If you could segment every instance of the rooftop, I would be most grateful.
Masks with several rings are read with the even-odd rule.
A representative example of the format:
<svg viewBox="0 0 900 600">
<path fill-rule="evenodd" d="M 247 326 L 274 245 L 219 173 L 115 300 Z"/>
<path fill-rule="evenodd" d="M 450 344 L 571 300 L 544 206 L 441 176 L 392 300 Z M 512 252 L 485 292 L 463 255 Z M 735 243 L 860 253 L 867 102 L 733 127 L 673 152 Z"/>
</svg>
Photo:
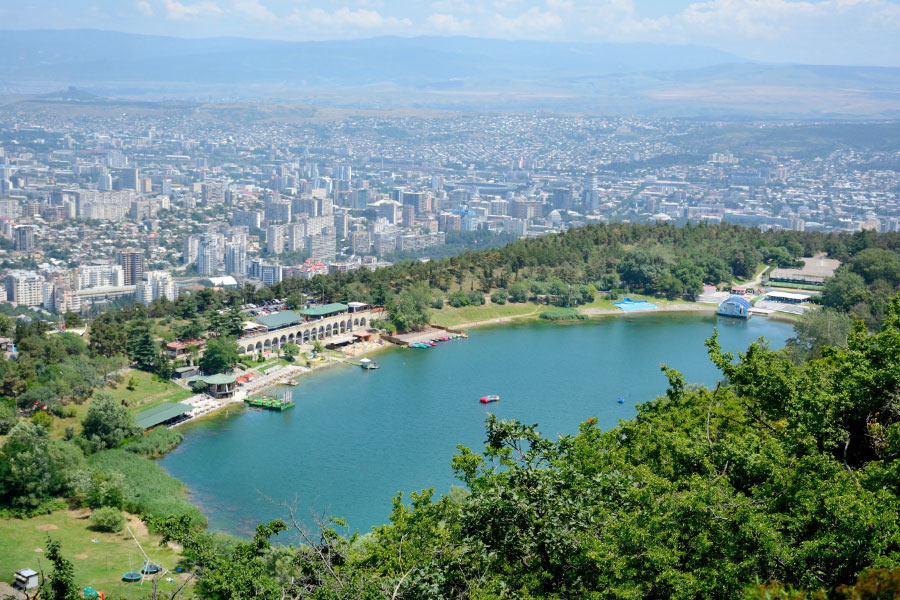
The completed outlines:
<svg viewBox="0 0 900 600">
<path fill-rule="evenodd" d="M 332 303 L 324 305 L 313 307 L 299 311 L 301 315 L 312 317 L 321 317 L 348 310 L 349 309 L 348 305 L 341 303 Z"/>
<path fill-rule="evenodd" d="M 138 413 L 135 417 L 135 424 L 144 429 L 147 429 L 190 411 L 194 407 L 178 402 L 160 405 Z"/>
<path fill-rule="evenodd" d="M 236 377 L 224 374 L 215 374 L 208 376 L 199 376 L 191 378 L 187 381 L 190 383 L 201 381 L 209 385 L 221 385 L 234 384 L 236 381 Z"/>
<path fill-rule="evenodd" d="M 261 316 L 255 318 L 255 321 L 271 329 L 283 327 L 294 323 L 298 323 L 304 320 L 302 316 L 296 312 L 288 310 Z"/>
</svg>

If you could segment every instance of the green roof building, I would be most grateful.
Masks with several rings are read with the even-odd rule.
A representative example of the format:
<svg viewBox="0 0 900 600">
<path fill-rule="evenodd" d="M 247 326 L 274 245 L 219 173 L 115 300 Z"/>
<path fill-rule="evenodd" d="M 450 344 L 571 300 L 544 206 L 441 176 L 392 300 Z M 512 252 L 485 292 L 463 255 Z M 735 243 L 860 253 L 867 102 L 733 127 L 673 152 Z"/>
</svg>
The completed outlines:
<svg viewBox="0 0 900 600">
<path fill-rule="evenodd" d="M 300 323 L 307 319 L 296 312 L 288 310 L 275 313 L 256 317 L 254 321 L 266 327 L 270 330 L 283 328 Z"/>
<path fill-rule="evenodd" d="M 342 303 L 331 303 L 325 305 L 312 307 L 298 311 L 307 321 L 321 319 L 345 313 L 349 311 L 349 306 Z"/>
<path fill-rule="evenodd" d="M 193 406 L 177 402 L 160 405 L 138 413 L 135 417 L 135 424 L 145 430 L 146 430 L 176 418 L 191 410 Z"/>
<path fill-rule="evenodd" d="M 223 374 L 215 374 L 208 376 L 201 376 L 193 377 L 187 380 L 189 384 L 199 381 L 205 383 L 207 387 L 207 393 L 217 399 L 226 398 L 233 396 L 236 386 L 236 377 Z"/>
</svg>

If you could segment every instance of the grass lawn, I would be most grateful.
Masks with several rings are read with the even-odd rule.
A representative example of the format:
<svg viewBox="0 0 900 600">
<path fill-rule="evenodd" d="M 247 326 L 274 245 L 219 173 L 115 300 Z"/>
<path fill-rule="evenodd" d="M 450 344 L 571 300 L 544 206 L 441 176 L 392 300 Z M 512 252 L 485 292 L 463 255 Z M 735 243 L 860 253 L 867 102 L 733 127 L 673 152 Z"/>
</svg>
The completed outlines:
<svg viewBox="0 0 900 600">
<path fill-rule="evenodd" d="M 149 593 L 148 582 L 127 584 L 121 581 L 121 575 L 130 570 L 139 570 L 142 565 L 143 555 L 127 532 L 111 534 L 91 531 L 88 521 L 90 510 L 65 510 L 29 519 L 0 519 L 0 576 L 6 581 L 12 581 L 15 570 L 29 568 L 39 571 L 38 558 L 46 572 L 50 567 L 42 552 L 36 552 L 37 547 L 45 550 L 48 536 L 60 542 L 63 554 L 74 566 L 76 584 L 82 588 L 89 586 L 106 593 L 106 597 L 146 597 Z M 129 516 L 129 525 L 149 557 L 166 569 L 173 571 L 179 558 L 172 549 L 158 547 L 159 536 L 149 534 L 145 525 L 137 517 Z M 174 578 L 174 583 L 167 582 L 164 577 L 160 579 L 159 588 L 167 598 L 185 576 L 173 573 L 165 576 Z"/>
<path fill-rule="evenodd" d="M 286 359 L 282 358 L 277 358 L 273 359 L 270 359 L 256 367 L 258 371 L 264 372 L 276 366 L 284 366 L 294 364 Z"/>
<path fill-rule="evenodd" d="M 123 375 L 122 382 L 113 387 L 102 388 L 102 391 L 109 393 L 118 401 L 125 399 L 129 404 L 131 413 L 135 414 L 164 403 L 182 401 L 194 395 L 191 391 L 183 388 L 172 382 L 160 382 L 151 374 L 135 370 L 128 370 Z M 60 439 L 64 437 L 66 428 L 70 427 L 77 433 L 81 431 L 81 424 L 89 408 L 91 400 L 89 400 L 79 405 L 75 405 L 77 412 L 75 417 L 69 418 L 54 417 L 49 432 L 52 437 Z M 127 381 L 133 376 L 138 383 L 133 391 L 127 389 Z"/>
<path fill-rule="evenodd" d="M 526 315 L 540 311 L 544 306 L 529 302 L 527 303 L 508 303 L 504 305 L 486 304 L 486 305 L 455 308 L 445 305 L 441 310 L 432 310 L 430 320 L 432 324 L 447 327 L 451 327 L 462 324 L 502 318 L 511 318 Z"/>
<path fill-rule="evenodd" d="M 683 304 L 689 301 L 680 299 L 674 301 L 663 298 L 629 292 L 623 294 L 616 300 L 607 300 L 598 295 L 594 302 L 587 304 L 578 306 L 579 309 L 591 308 L 606 309 L 611 310 L 618 308 L 613 303 L 622 301 L 626 296 L 632 300 L 645 300 L 660 307 L 664 307 L 673 304 Z"/>
<path fill-rule="evenodd" d="M 108 392 L 118 401 L 125 400 L 133 413 L 139 412 L 160 404 L 183 400 L 194 395 L 191 391 L 183 388 L 172 382 L 161 382 L 151 373 L 131 369 L 123 373 L 121 383 L 116 384 L 116 387 L 107 387 L 104 391 Z M 127 387 L 128 381 L 133 377 L 136 381 L 135 389 L 130 391 Z"/>
</svg>

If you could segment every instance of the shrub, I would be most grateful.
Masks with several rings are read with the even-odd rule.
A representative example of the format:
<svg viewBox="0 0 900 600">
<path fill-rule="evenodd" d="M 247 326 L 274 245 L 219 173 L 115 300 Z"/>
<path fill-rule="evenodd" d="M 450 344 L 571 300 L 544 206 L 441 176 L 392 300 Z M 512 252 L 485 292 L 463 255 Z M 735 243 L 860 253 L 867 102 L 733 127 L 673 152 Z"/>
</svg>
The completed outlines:
<svg viewBox="0 0 900 600">
<path fill-rule="evenodd" d="M 37 411 L 32 417 L 32 422 L 45 428 L 45 429 L 49 429 L 51 427 L 53 420 L 52 416 L 48 413 L 43 411 Z"/>
<path fill-rule="evenodd" d="M 436 298 L 432 301 L 431 306 L 434 310 L 435 309 L 439 310 L 443 308 L 444 304 L 443 298 Z"/>
<path fill-rule="evenodd" d="M 529 296 L 529 286 L 522 282 L 516 282 L 509 287 L 509 301 L 516 303 L 523 303 L 527 301 Z"/>
<path fill-rule="evenodd" d="M 506 292 L 502 290 L 498 290 L 500 291 L 494 292 L 491 296 L 491 302 L 494 304 L 503 305 L 507 303 L 508 296 Z"/>
<path fill-rule="evenodd" d="M 142 456 L 120 449 L 97 452 L 87 460 L 89 467 L 108 474 L 119 473 L 124 475 L 123 488 L 125 509 L 135 514 L 163 517 L 174 515 L 187 514 L 197 525 L 205 523 L 205 519 L 197 508 L 186 501 L 184 497 L 184 484 L 169 475 L 153 461 Z"/>
<path fill-rule="evenodd" d="M 103 507 L 94 511 L 90 518 L 90 522 L 92 529 L 99 531 L 115 533 L 120 531 L 124 528 L 126 520 L 122 513 L 118 509 L 111 507 Z"/>
<path fill-rule="evenodd" d="M 15 425 L 18 419 L 17 412 L 14 407 L 0 403 L 0 435 L 6 435 Z"/>
<path fill-rule="evenodd" d="M 164 427 L 159 427 L 145 435 L 136 437 L 126 442 L 123 448 L 130 452 L 153 458 L 157 458 L 163 456 L 171 451 L 179 445 L 184 438 L 178 431 Z"/>
<path fill-rule="evenodd" d="M 469 295 L 464 292 L 460 290 L 451 293 L 448 297 L 448 303 L 451 307 L 458 308 L 462 307 L 467 306 L 471 303 Z"/>
<path fill-rule="evenodd" d="M 539 316 L 542 319 L 553 321 L 576 320 L 584 320 L 586 317 L 573 308 L 554 308 L 542 312 Z"/>
<path fill-rule="evenodd" d="M 78 410 L 76 406 L 72 404 L 66 404 L 61 406 L 60 412 L 59 416 L 63 418 L 75 418 L 78 414 Z"/>
<path fill-rule="evenodd" d="M 468 295 L 470 305 L 474 306 L 485 305 L 485 300 L 484 296 L 482 293 L 475 291 L 471 291 Z"/>
</svg>

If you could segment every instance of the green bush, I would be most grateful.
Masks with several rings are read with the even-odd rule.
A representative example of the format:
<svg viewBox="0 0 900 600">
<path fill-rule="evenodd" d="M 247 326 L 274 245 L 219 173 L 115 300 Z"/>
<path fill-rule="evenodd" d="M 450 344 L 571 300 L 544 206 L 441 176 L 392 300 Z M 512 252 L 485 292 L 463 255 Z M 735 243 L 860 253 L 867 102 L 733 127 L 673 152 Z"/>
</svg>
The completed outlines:
<svg viewBox="0 0 900 600">
<path fill-rule="evenodd" d="M 431 307 L 434 309 L 440 310 L 444 307 L 444 302 L 443 298 L 436 298 L 431 302 Z"/>
<path fill-rule="evenodd" d="M 509 287 L 508 292 L 510 302 L 519 303 L 527 302 L 530 291 L 529 286 L 523 282 L 516 282 Z"/>
<path fill-rule="evenodd" d="M 464 292 L 460 290 L 451 293 L 448 297 L 448 303 L 451 307 L 458 308 L 462 307 L 467 306 L 471 303 L 469 295 Z"/>
<path fill-rule="evenodd" d="M 586 316 L 580 313 L 574 308 L 554 308 L 542 312 L 539 316 L 542 319 L 553 321 L 576 320 L 582 320 L 586 319 Z"/>
<path fill-rule="evenodd" d="M 90 518 L 91 528 L 97 531 L 116 533 L 122 531 L 126 522 L 124 515 L 118 509 L 111 507 L 102 507 L 93 512 Z"/>
<path fill-rule="evenodd" d="M 197 524 L 205 523 L 205 519 L 197 508 L 186 501 L 184 497 L 184 484 L 169 475 L 153 461 L 145 457 L 120 449 L 100 451 L 92 456 L 87 461 L 89 467 L 109 474 L 118 472 L 124 475 L 123 491 L 125 498 L 124 509 L 136 514 L 162 517 L 173 515 L 186 514 Z"/>
<path fill-rule="evenodd" d="M 491 296 L 491 300 L 492 304 L 505 305 L 507 302 L 508 297 L 506 292 L 502 290 L 494 292 Z"/>
<path fill-rule="evenodd" d="M 32 417 L 32 422 L 45 428 L 45 429 L 49 429 L 51 427 L 53 420 L 52 416 L 48 413 L 43 411 L 37 411 Z"/>
<path fill-rule="evenodd" d="M 14 426 L 18 420 L 18 415 L 15 408 L 6 404 L 0 404 L 0 435 L 6 435 Z"/>
<path fill-rule="evenodd" d="M 170 452 L 180 444 L 184 437 L 175 430 L 164 427 L 158 427 L 146 435 L 135 437 L 128 441 L 123 447 L 127 451 L 152 458 L 158 458 Z"/>
<path fill-rule="evenodd" d="M 477 291 L 471 291 L 468 295 L 470 305 L 474 306 L 485 305 L 485 299 L 483 294 Z"/>
</svg>

